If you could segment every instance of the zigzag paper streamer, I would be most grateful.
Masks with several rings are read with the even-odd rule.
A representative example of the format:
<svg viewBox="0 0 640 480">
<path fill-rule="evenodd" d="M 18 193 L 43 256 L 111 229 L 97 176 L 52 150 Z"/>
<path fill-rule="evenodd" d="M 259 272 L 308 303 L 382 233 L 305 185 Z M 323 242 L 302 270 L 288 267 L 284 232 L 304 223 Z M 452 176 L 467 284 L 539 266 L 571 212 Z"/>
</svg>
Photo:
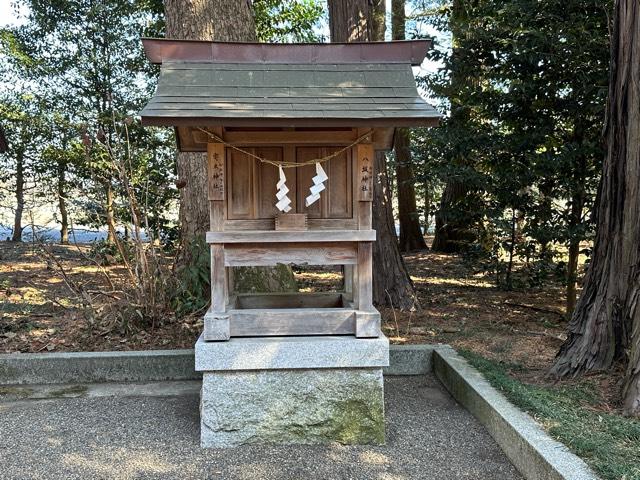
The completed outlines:
<svg viewBox="0 0 640 480">
<path fill-rule="evenodd" d="M 279 180 L 276 185 L 277 188 L 276 197 L 278 201 L 275 206 L 279 210 L 285 213 L 289 212 L 291 209 L 291 201 L 287 195 L 289 189 L 286 185 L 286 178 L 282 166 L 279 166 Z"/>
<path fill-rule="evenodd" d="M 305 204 L 307 207 L 311 205 L 320 199 L 320 192 L 326 189 L 324 183 L 328 178 L 320 163 L 316 163 L 316 175 L 312 178 L 313 184 L 310 188 L 310 195 L 306 197 Z"/>
</svg>

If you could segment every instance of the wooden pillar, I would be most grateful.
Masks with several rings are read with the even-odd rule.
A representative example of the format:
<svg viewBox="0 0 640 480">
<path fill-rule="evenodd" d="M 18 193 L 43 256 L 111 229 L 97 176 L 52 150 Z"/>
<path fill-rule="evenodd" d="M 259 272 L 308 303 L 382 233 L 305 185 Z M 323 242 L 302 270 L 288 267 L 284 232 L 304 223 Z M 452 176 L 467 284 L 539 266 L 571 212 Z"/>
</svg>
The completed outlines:
<svg viewBox="0 0 640 480">
<path fill-rule="evenodd" d="M 373 297 L 372 274 L 372 242 L 358 242 L 358 259 L 357 266 L 354 270 L 354 302 L 358 310 L 356 314 L 356 337 L 378 337 L 380 330 L 380 315 L 374 307 L 372 301 Z M 358 225 L 359 230 L 370 230 L 372 226 L 372 212 L 374 167 L 374 152 L 372 143 L 361 143 L 356 146 L 357 164 L 357 173 Z"/>
<path fill-rule="evenodd" d="M 205 316 L 204 334 L 205 340 L 228 340 L 230 336 L 229 316 L 226 312 L 228 300 L 228 282 L 224 259 L 224 244 L 217 243 L 210 246 L 211 258 L 211 307 Z M 208 196 L 210 216 L 210 231 L 220 231 L 224 230 L 225 212 L 225 146 L 220 143 L 209 143 L 207 148 Z"/>
</svg>

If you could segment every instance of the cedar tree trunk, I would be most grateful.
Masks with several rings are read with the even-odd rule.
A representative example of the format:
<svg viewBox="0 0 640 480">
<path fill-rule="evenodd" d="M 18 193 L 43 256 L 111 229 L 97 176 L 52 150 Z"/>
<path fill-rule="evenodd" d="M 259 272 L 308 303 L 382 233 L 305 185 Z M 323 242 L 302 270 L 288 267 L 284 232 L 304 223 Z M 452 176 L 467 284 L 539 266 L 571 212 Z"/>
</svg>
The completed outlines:
<svg viewBox="0 0 640 480">
<path fill-rule="evenodd" d="M 256 41 L 255 24 L 251 2 L 247 0 L 164 0 L 166 26 L 166 38 L 217 41 Z M 185 185 L 180 190 L 179 220 L 181 227 L 181 240 L 183 246 L 189 246 L 196 237 L 204 237 L 209 225 L 209 205 L 207 197 L 206 153 L 198 152 L 177 152 L 177 165 L 178 185 Z M 183 252 L 188 256 L 189 248 L 183 248 Z M 189 258 L 183 258 L 184 263 L 189 263 Z"/>
<path fill-rule="evenodd" d="M 255 42 L 257 38 L 253 8 L 250 0 L 165 0 L 166 38 L 236 42 Z M 183 186 L 180 190 L 180 204 L 179 217 L 181 228 L 182 255 L 178 260 L 182 266 L 189 264 L 192 249 L 188 247 L 196 240 L 202 241 L 209 226 L 209 205 L 207 191 L 206 154 L 198 152 L 177 152 L 177 163 L 178 185 Z M 291 268 L 285 265 L 278 265 L 272 268 L 264 267 L 245 267 L 233 269 L 234 276 L 233 282 L 237 291 L 296 291 L 297 287 Z"/>
<path fill-rule="evenodd" d="M 606 126 L 607 153 L 604 161 L 596 214 L 597 229 L 592 260 L 588 268 L 584 288 L 569 325 L 569 335 L 558 354 L 551 372 L 560 376 L 577 375 L 588 371 L 607 369 L 617 360 L 628 360 L 624 389 L 624 409 L 627 414 L 640 415 L 640 143 L 640 3 L 636 0 L 617 0 L 615 4 L 614 24 L 611 42 L 611 64 Z"/>
<path fill-rule="evenodd" d="M 407 309 L 418 306 L 414 288 L 399 250 L 392 210 L 389 182 L 384 153 L 377 151 L 374 166 L 375 173 L 372 224 L 377 233 L 377 240 L 373 246 L 373 262 L 375 266 L 373 273 L 373 299 L 375 304 L 392 306 L 396 308 Z M 369 0 L 328 0 L 330 32 L 332 42 L 374 41 L 384 40 L 385 25 L 382 21 L 385 16 L 385 1 L 373 0 L 371 9 Z"/>
<path fill-rule="evenodd" d="M 447 179 L 441 199 L 440 206 L 435 215 L 436 219 L 435 226 L 434 239 L 431 247 L 433 251 L 448 253 L 461 252 L 469 242 L 474 241 L 474 236 L 469 227 L 468 209 L 463 206 L 470 189 L 464 181 L 454 176 Z M 460 35 L 464 35 L 464 27 L 467 19 L 466 4 L 475 5 L 478 0 L 453 0 L 451 14 L 452 47 L 453 45 L 452 62 L 457 57 L 458 45 L 457 39 Z M 468 112 L 464 105 L 460 105 L 456 98 L 451 98 L 451 115 L 450 122 L 457 122 L 462 125 L 466 123 L 468 116 Z M 463 88 L 474 80 L 462 76 L 454 71 L 451 80 L 453 88 Z M 461 167 L 468 161 L 464 158 L 450 159 Z"/>
<path fill-rule="evenodd" d="M 16 187 L 15 191 L 16 207 L 14 218 L 14 227 L 11 241 L 16 242 L 22 241 L 22 233 L 23 229 L 22 224 L 22 218 L 24 207 L 24 155 L 19 151 L 16 160 Z"/>
<path fill-rule="evenodd" d="M 426 249 L 426 244 L 420 226 L 418 209 L 416 203 L 415 178 L 413 172 L 410 145 L 410 131 L 403 128 L 395 131 L 394 145 L 396 165 L 396 174 L 398 198 L 398 209 L 400 229 L 399 249 L 404 252 Z M 405 40 L 405 0 L 392 0 L 392 40 Z"/>
<path fill-rule="evenodd" d="M 468 226 L 464 220 L 461 207 L 468 194 L 468 188 L 466 184 L 456 179 L 450 178 L 447 182 L 441 198 L 440 207 L 435 216 L 435 226 L 434 239 L 431 247 L 433 251 L 447 253 L 453 253 L 460 252 L 469 242 L 473 241 L 473 235 L 470 231 Z"/>
<path fill-rule="evenodd" d="M 570 319 L 575 308 L 577 295 L 577 277 L 580 248 L 580 238 L 574 234 L 572 234 L 569 241 L 568 253 L 567 272 L 566 297 L 566 316 Z M 584 191 L 577 190 L 574 194 L 571 200 L 569 223 L 571 230 L 581 224 L 585 200 Z"/>
</svg>

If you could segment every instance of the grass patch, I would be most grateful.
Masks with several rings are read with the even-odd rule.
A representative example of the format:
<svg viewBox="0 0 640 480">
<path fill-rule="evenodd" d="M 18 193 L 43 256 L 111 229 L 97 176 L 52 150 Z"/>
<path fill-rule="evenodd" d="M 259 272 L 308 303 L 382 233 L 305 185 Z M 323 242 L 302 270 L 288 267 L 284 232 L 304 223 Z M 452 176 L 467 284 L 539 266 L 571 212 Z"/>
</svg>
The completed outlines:
<svg viewBox="0 0 640 480">
<path fill-rule="evenodd" d="M 587 379 L 573 385 L 547 386 L 531 385 L 520 382 L 509 375 L 509 371 L 522 370 L 521 366 L 491 361 L 474 353 L 464 350 L 459 353 L 484 375 L 494 388 L 498 389 L 513 403 L 533 416 L 551 436 L 568 446 L 573 452 L 582 458 L 605 480 L 640 480 L 640 422 L 617 414 L 602 412 L 595 410 L 600 401 L 597 391 Z"/>
</svg>

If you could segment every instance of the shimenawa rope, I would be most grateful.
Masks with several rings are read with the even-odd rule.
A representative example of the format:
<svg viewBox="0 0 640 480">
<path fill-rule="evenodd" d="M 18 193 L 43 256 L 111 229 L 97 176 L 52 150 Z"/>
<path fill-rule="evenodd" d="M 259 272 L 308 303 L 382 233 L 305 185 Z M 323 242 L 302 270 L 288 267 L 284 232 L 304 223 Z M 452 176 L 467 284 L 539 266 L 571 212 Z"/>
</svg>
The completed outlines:
<svg viewBox="0 0 640 480">
<path fill-rule="evenodd" d="M 302 162 L 295 162 L 277 161 L 271 160 L 261 157 L 227 142 L 215 134 L 202 128 L 197 128 L 199 130 L 207 135 L 215 141 L 242 153 L 261 162 L 284 168 L 293 168 L 316 164 L 317 163 L 323 163 L 332 159 L 360 143 L 366 138 L 371 135 L 373 131 L 371 130 L 360 136 L 352 143 L 327 156 Z"/>
</svg>

